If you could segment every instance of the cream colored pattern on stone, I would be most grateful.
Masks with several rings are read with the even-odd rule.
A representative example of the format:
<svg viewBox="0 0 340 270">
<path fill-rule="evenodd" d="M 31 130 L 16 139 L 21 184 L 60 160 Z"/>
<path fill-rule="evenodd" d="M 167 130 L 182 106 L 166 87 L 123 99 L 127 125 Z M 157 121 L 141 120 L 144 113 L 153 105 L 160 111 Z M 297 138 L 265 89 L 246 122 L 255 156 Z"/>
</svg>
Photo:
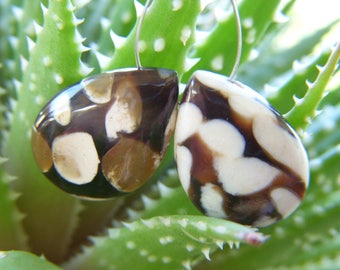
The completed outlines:
<svg viewBox="0 0 340 270">
<path fill-rule="evenodd" d="M 267 216 L 262 216 L 251 225 L 254 227 L 265 227 L 270 225 L 276 222 L 277 220 L 278 219 L 273 217 Z"/>
<path fill-rule="evenodd" d="M 251 120 L 258 115 L 268 115 L 269 117 L 273 114 L 268 107 L 267 107 L 261 103 L 255 100 L 243 95 L 231 95 L 228 100 L 229 103 L 233 111 L 243 118 L 248 119 L 246 120 Z"/>
<path fill-rule="evenodd" d="M 244 138 L 234 126 L 226 121 L 218 119 L 215 119 L 202 124 L 198 131 L 199 134 L 202 140 L 208 145 L 211 150 L 221 154 L 226 158 L 237 158 L 242 157 L 245 145 Z"/>
<path fill-rule="evenodd" d="M 55 168 L 61 176 L 71 183 L 79 185 L 91 182 L 97 173 L 99 161 L 98 154 L 91 135 L 83 132 L 77 132 L 56 137 L 52 145 L 52 156 Z"/>
<path fill-rule="evenodd" d="M 172 111 L 167 127 L 166 125 L 165 135 L 164 133 L 166 139 L 167 138 L 169 138 L 167 137 L 173 134 L 171 133 L 175 130 L 175 126 L 177 117 L 177 110 L 176 108 Z"/>
<path fill-rule="evenodd" d="M 283 217 L 284 218 L 286 217 L 296 209 L 300 203 L 300 199 L 294 194 L 288 190 L 284 188 L 277 188 L 271 192 L 271 198 L 272 198 L 277 210 Z"/>
<path fill-rule="evenodd" d="M 197 132 L 197 131 L 201 125 L 203 120 L 203 117 L 201 112 L 199 108 L 195 105 L 191 103 L 187 102 L 181 104 L 179 110 L 177 118 L 175 136 L 175 143 L 180 144 L 182 143 L 188 138 L 192 135 Z"/>
<path fill-rule="evenodd" d="M 90 77 L 85 79 L 81 81 L 81 85 L 83 86 L 85 94 L 86 94 L 90 101 L 91 101 L 97 104 L 103 104 L 109 102 L 111 98 L 112 94 L 112 87 L 114 78 L 113 73 L 106 73 L 108 74 L 104 74 L 97 76 L 99 77 Z"/>
<path fill-rule="evenodd" d="M 118 137 L 118 132 L 125 132 L 130 133 L 136 130 L 139 126 L 141 122 L 142 112 L 142 101 L 137 88 L 134 83 L 127 81 L 122 82 L 118 87 L 114 95 L 116 99 L 107 113 L 105 119 L 105 123 L 106 133 L 109 138 L 114 139 Z"/>
<path fill-rule="evenodd" d="M 180 180 L 185 191 L 188 192 L 190 184 L 191 174 L 192 161 L 192 157 L 191 153 L 186 147 L 182 146 L 177 146 L 175 156 L 176 154 L 177 168 Z"/>
<path fill-rule="evenodd" d="M 222 158 L 216 157 L 214 164 L 215 169 L 218 173 L 219 180 L 222 184 L 225 191 L 233 195 L 248 195 L 260 191 L 271 184 L 274 179 L 279 175 L 280 171 L 264 162 L 256 158 L 242 158 L 233 160 Z"/>
<path fill-rule="evenodd" d="M 308 160 L 306 152 L 299 139 L 290 135 L 290 134 L 280 127 L 275 117 L 259 116 L 254 119 L 253 125 L 253 129 L 254 137 L 264 150 L 268 152 L 273 158 L 288 167 L 300 176 L 307 186 L 309 179 L 309 171 Z"/>
<path fill-rule="evenodd" d="M 167 80 L 169 77 L 169 70 L 160 68 L 161 69 L 156 69 L 157 72 L 159 77 L 162 79 Z"/>
<path fill-rule="evenodd" d="M 60 124 L 60 125 L 65 126 L 69 124 L 71 120 L 71 113 L 70 100 L 68 95 L 64 94 L 61 94 L 57 99 L 53 99 L 51 103 L 51 111 L 53 114 L 54 119 Z"/>
<path fill-rule="evenodd" d="M 177 119 L 175 136 L 177 164 L 180 178 L 186 192 L 190 189 L 191 172 L 193 161 L 203 157 L 193 156 L 187 147 L 179 146 L 193 134 L 198 135 L 210 150 L 213 157 L 213 166 L 224 192 L 237 196 L 247 196 L 256 193 L 264 197 L 260 199 L 267 200 L 267 187 L 274 188 L 273 183 L 279 177 L 282 172 L 270 164 L 258 158 L 243 156 L 246 142 L 244 137 L 237 128 L 253 133 L 256 140 L 267 155 L 289 168 L 302 178 L 307 187 L 309 177 L 308 158 L 303 146 L 297 135 L 292 130 L 293 136 L 287 131 L 290 127 L 287 123 L 287 129 L 283 126 L 285 122 L 279 123 L 275 113 L 264 98 L 252 89 L 236 81 L 231 81 L 226 77 L 206 71 L 196 71 L 192 77 L 201 84 L 217 92 L 227 99 L 231 109 L 231 118 L 236 121 L 240 121 L 234 125 L 225 120 L 216 119 L 208 121 L 204 118 L 200 109 L 196 105 L 186 102 L 181 105 Z M 201 185 L 201 195 L 200 204 L 207 215 L 216 217 L 227 218 L 223 208 L 224 198 L 213 183 L 206 183 Z M 274 204 L 275 208 L 284 218 L 297 208 L 301 199 L 289 190 L 283 187 L 279 187 L 269 193 L 271 200 L 267 204 Z M 251 221 L 254 227 L 264 227 L 276 222 L 279 218 L 261 213 Z M 197 94 L 195 87 L 191 87 L 187 94 L 189 100 Z"/>
<path fill-rule="evenodd" d="M 201 187 L 201 204 L 207 215 L 212 217 L 221 218 L 227 218 L 227 216 L 224 211 L 223 206 L 224 201 L 222 195 L 215 189 L 216 187 L 214 184 L 208 183 Z"/>
<path fill-rule="evenodd" d="M 247 86 L 235 81 L 231 81 L 226 77 L 222 75 L 208 71 L 198 70 L 193 75 L 199 81 L 203 84 L 213 89 L 214 89 L 228 99 L 232 95 L 242 95 L 248 98 L 255 98 L 266 104 L 268 103 L 263 97 L 253 90 Z"/>
</svg>

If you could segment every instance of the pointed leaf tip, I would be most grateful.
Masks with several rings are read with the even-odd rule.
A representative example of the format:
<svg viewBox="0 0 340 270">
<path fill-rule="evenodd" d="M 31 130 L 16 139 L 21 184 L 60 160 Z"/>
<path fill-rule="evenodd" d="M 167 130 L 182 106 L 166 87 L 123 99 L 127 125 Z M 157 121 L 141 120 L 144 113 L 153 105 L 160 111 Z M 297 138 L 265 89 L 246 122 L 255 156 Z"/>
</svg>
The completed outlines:
<svg viewBox="0 0 340 270">
<path fill-rule="evenodd" d="M 207 260 L 210 261 L 211 260 L 210 255 L 210 250 L 211 252 L 210 248 L 203 248 L 202 251 L 202 253 Z"/>
<path fill-rule="evenodd" d="M 114 45 L 117 49 L 123 47 L 126 41 L 126 38 L 118 35 L 112 30 L 110 30 L 110 34 L 112 41 Z"/>
</svg>

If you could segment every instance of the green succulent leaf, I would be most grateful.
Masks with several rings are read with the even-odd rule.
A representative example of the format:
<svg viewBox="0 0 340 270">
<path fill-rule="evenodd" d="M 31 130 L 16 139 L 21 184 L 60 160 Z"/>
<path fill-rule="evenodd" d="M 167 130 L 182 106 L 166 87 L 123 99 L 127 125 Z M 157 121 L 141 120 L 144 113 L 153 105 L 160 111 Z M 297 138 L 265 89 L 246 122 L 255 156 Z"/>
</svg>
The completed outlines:
<svg viewBox="0 0 340 270">
<path fill-rule="evenodd" d="M 98 7 L 97 2 L 92 2 L 81 10 L 79 12 L 78 16 L 82 17 L 85 12 L 86 19 L 83 24 L 81 24 L 79 28 L 80 32 L 86 32 L 86 43 L 91 49 L 86 57 L 89 58 L 86 60 L 90 65 L 95 67 L 94 72 L 98 73 L 102 70 L 107 69 L 115 50 L 115 47 L 111 35 L 116 35 L 123 38 L 129 35 L 135 24 L 136 20 L 136 11 L 133 1 L 117 0 L 114 5 L 108 1 Z"/>
<path fill-rule="evenodd" d="M 121 208 L 119 212 L 115 217 L 113 222 L 116 224 L 121 224 L 121 222 L 130 222 L 137 221 L 140 219 L 147 219 L 158 216 L 181 215 L 192 215 L 203 216 L 193 205 L 180 184 L 176 170 L 174 168 L 170 168 L 165 175 L 158 177 L 157 183 L 133 196 L 129 197 L 129 199 Z"/>
<path fill-rule="evenodd" d="M 179 6 L 176 1 L 165 0 L 167 1 L 154 1 L 148 9 L 148 13 L 143 22 L 140 41 L 139 43 L 141 63 L 143 67 L 161 67 L 176 70 L 180 76 L 184 72 L 187 53 L 194 39 L 195 23 L 200 11 L 200 2 L 195 0 L 179 1 Z M 125 40 L 114 36 L 113 40 L 116 49 L 112 58 L 107 68 L 112 69 L 133 66 L 135 66 L 134 50 L 136 30 L 136 26 Z"/>
<path fill-rule="evenodd" d="M 73 13 L 74 9 L 70 1 L 50 1 L 48 8 L 43 7 L 44 17 L 44 23 L 40 31 L 37 35 L 37 40 L 30 48 L 29 62 L 23 71 L 24 77 L 18 90 L 17 99 L 14 103 L 10 124 L 11 128 L 7 137 L 5 155 L 8 161 L 5 165 L 7 171 L 16 177 L 14 184 L 15 189 L 20 195 L 18 202 L 19 209 L 25 213 L 31 213 L 24 219 L 24 228 L 30 236 L 29 243 L 33 251 L 44 254 L 56 261 L 61 260 L 65 254 L 73 231 L 77 223 L 77 217 L 81 207 L 80 202 L 57 189 L 45 179 L 35 164 L 31 151 L 30 134 L 31 126 L 42 105 L 48 101 L 56 92 L 80 79 L 84 74 L 80 57 L 82 50 L 80 37 L 76 30 L 78 22 Z M 39 222 L 40 217 L 44 217 L 46 222 Z"/>
<path fill-rule="evenodd" d="M 18 199 L 18 194 L 10 188 L 10 184 L 13 182 L 15 178 L 7 174 L 3 171 L 2 167 L 5 160 L 0 158 L 0 221 L 0 242 L 2 243 L 1 248 L 4 249 L 21 249 L 23 250 L 28 249 L 27 241 L 27 237 L 22 226 L 22 221 L 24 216 L 17 208 L 14 202 Z"/>
<path fill-rule="evenodd" d="M 198 69 L 209 70 L 226 74 L 230 74 L 235 61 L 237 46 L 237 35 L 234 15 L 230 14 L 219 19 L 218 23 L 214 29 L 205 36 L 204 40 L 194 46 L 194 51 L 191 57 L 200 59 L 189 71 L 188 71 L 183 79 L 186 82 L 193 72 L 193 71 Z M 242 62 L 246 61 L 255 45 L 263 38 L 263 35 L 273 21 L 275 13 L 278 7 L 280 1 L 265 1 L 263 0 L 259 1 L 243 0 L 239 6 L 239 10 L 242 21 L 242 33 L 244 42 L 242 48 Z"/>
<path fill-rule="evenodd" d="M 337 146 L 340 140 L 340 134 L 334 131 L 336 127 L 340 126 L 340 110 L 339 105 L 335 106 L 329 106 L 325 107 L 322 111 L 314 120 L 307 130 L 308 134 L 305 141 L 305 144 L 308 149 L 311 156 L 314 157 L 325 155 L 325 153 L 331 152 L 335 150 L 334 146 Z"/>
<path fill-rule="evenodd" d="M 305 68 L 299 70 L 299 75 L 304 85 L 306 76 L 312 79 L 317 75 L 315 71 L 306 72 L 308 64 L 312 66 L 317 64 L 324 65 L 328 56 L 328 51 L 322 52 L 316 57 L 311 55 L 315 54 L 314 50 L 318 48 L 319 43 L 326 34 L 333 29 L 337 22 L 333 22 L 305 37 L 301 37 L 295 45 L 291 47 L 286 47 L 280 48 L 283 38 L 279 35 L 274 34 L 265 35 L 264 41 L 260 43 L 257 49 L 257 56 L 254 60 L 244 63 L 241 68 L 238 75 L 241 81 L 259 91 L 265 95 L 268 95 L 263 91 L 266 85 L 281 83 L 281 80 L 277 81 L 281 76 L 285 86 L 274 96 L 269 95 L 268 97 L 273 106 L 282 112 L 287 112 L 293 105 L 292 95 L 304 96 L 307 86 L 301 87 L 298 89 L 292 89 L 293 82 L 285 82 L 285 78 L 288 78 L 287 74 L 292 74 L 294 70 L 294 62 Z M 271 28 L 271 33 L 284 30 L 287 23 L 282 22 L 275 25 L 275 31 Z M 279 101 L 288 97 L 288 101 L 284 103 Z M 307 64 L 300 63 L 306 62 L 306 57 L 308 60 Z M 259 68 L 254 69 L 255 66 Z"/>
<path fill-rule="evenodd" d="M 192 265 L 205 258 L 209 260 L 211 252 L 228 244 L 232 247 L 240 242 L 248 242 L 255 245 L 260 244 L 265 240 L 264 236 L 255 232 L 251 228 L 227 221 L 200 216 L 189 216 L 182 215 L 178 216 L 165 216 L 142 220 L 131 223 L 125 223 L 123 228 L 118 228 L 110 229 L 108 233 L 109 237 L 97 237 L 92 239 L 93 247 L 85 248 L 83 254 L 77 256 L 64 266 L 66 270 L 87 269 L 107 269 L 111 267 L 118 269 L 127 269 L 131 267 L 131 262 L 140 269 L 190 269 Z"/>
<path fill-rule="evenodd" d="M 39 269 L 50 270 L 60 270 L 62 269 L 58 267 L 49 262 L 45 259 L 24 251 L 0 251 L 0 269 L 16 269 L 35 270 Z"/>
<path fill-rule="evenodd" d="M 316 80 L 317 76 L 319 73 L 317 66 L 321 66 L 325 65 L 330 54 L 328 50 L 314 56 L 313 54 L 304 58 L 309 60 L 301 61 L 297 60 L 292 63 L 292 68 L 282 76 L 288 78 L 279 86 L 273 88 L 279 88 L 273 94 L 269 94 L 268 98 L 273 106 L 282 113 L 286 113 L 291 110 L 294 106 L 306 93 L 308 89 L 307 80 L 312 81 Z M 287 101 L 283 103 L 282 100 Z"/>
<path fill-rule="evenodd" d="M 40 6 L 41 0 L 34 0 L 32 1 L 25 1 L 23 8 L 17 6 L 14 10 L 16 15 L 15 17 L 18 21 L 18 30 L 15 36 L 16 43 L 13 49 L 17 51 L 15 59 L 15 75 L 16 79 L 21 80 L 23 75 L 23 71 L 25 63 L 23 59 L 29 59 L 29 54 L 30 46 L 32 46 L 34 41 L 36 40 L 38 28 L 42 23 L 42 17 L 43 15 Z"/>
<path fill-rule="evenodd" d="M 315 116 L 316 110 L 324 95 L 325 95 L 326 87 L 338 64 L 340 57 L 340 41 L 330 55 L 328 61 L 324 67 L 319 67 L 320 72 L 315 82 L 313 83 L 308 83 L 309 88 L 305 96 L 300 100 L 297 103 L 286 115 L 287 120 L 296 128 L 302 129 L 306 127 L 309 123 L 311 119 Z"/>
</svg>

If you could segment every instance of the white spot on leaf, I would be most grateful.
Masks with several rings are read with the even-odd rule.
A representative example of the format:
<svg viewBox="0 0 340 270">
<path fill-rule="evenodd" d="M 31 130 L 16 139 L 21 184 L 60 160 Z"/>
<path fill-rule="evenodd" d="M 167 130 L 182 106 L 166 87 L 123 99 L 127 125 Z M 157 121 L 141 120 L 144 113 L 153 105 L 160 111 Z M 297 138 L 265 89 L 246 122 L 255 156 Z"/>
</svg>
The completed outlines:
<svg viewBox="0 0 340 270">
<path fill-rule="evenodd" d="M 122 13 L 121 18 L 122 22 L 126 24 L 130 22 L 132 18 L 132 15 L 130 11 L 126 11 Z"/>
<path fill-rule="evenodd" d="M 162 259 L 161 259 L 163 263 L 167 264 L 171 262 L 173 260 L 169 257 L 165 256 L 166 257 L 162 257 Z"/>
<path fill-rule="evenodd" d="M 166 217 L 159 217 L 160 222 L 162 223 L 167 227 L 169 227 L 171 224 L 171 219 Z"/>
<path fill-rule="evenodd" d="M 191 33 L 191 29 L 190 26 L 186 26 L 182 29 L 181 34 L 181 35 L 180 39 L 184 46 L 185 46 L 190 37 L 192 32 Z"/>
<path fill-rule="evenodd" d="M 160 52 L 164 50 L 165 48 L 165 39 L 163 38 L 159 38 L 155 40 L 154 43 L 154 48 L 155 52 Z"/>
<path fill-rule="evenodd" d="M 126 247 L 129 249 L 134 249 L 136 246 L 135 242 L 131 241 L 129 241 L 126 243 Z"/>
<path fill-rule="evenodd" d="M 197 223 L 193 224 L 195 227 L 201 231 L 206 231 L 208 229 L 207 225 L 208 224 L 202 221 L 198 221 Z"/>
<path fill-rule="evenodd" d="M 50 67 L 52 64 L 52 58 L 50 56 L 47 56 L 43 57 L 43 63 L 45 67 Z"/>
<path fill-rule="evenodd" d="M 159 240 L 159 242 L 163 245 L 169 244 L 173 242 L 174 240 L 175 239 L 171 236 L 164 236 L 166 237 L 161 237 Z"/>
<path fill-rule="evenodd" d="M 63 83 L 64 81 L 64 77 L 63 79 L 62 75 L 58 74 L 55 74 L 54 78 L 57 84 L 59 84 L 59 85 Z"/>
<path fill-rule="evenodd" d="M 54 14 L 52 17 L 58 29 L 59 30 L 63 30 L 63 29 L 65 25 L 63 21 L 58 15 Z"/>
<path fill-rule="evenodd" d="M 215 57 L 214 57 L 211 62 L 211 67 L 216 71 L 221 71 L 223 68 L 223 61 L 224 63 L 223 55 L 219 55 Z"/>
<path fill-rule="evenodd" d="M 141 219 L 142 223 L 148 228 L 150 229 L 154 228 L 156 224 L 155 224 L 154 220 L 150 219 L 149 220 L 145 220 Z"/>
<path fill-rule="evenodd" d="M 35 103 L 40 106 L 43 105 L 45 99 L 40 95 L 39 95 L 35 97 L 34 100 Z"/>
<path fill-rule="evenodd" d="M 249 29 L 249 28 L 253 27 L 254 23 L 254 22 L 253 18 L 249 17 L 248 18 L 244 18 L 242 22 L 242 24 L 245 28 Z"/>
<path fill-rule="evenodd" d="M 140 53 L 142 53 L 146 51 L 147 45 L 146 41 L 142 40 L 141 39 L 138 43 L 138 48 Z"/>
<path fill-rule="evenodd" d="M 249 30 L 246 35 L 245 40 L 246 43 L 251 44 L 255 42 L 256 38 L 256 29 L 253 28 Z"/>
<path fill-rule="evenodd" d="M 188 219 L 185 218 L 178 221 L 178 223 L 182 226 L 180 227 L 186 228 L 186 227 L 188 223 Z"/>
<path fill-rule="evenodd" d="M 147 256 L 149 253 L 150 252 L 145 249 L 141 249 L 139 252 L 139 254 L 143 257 Z"/>
<path fill-rule="evenodd" d="M 187 244 L 186 247 L 186 249 L 188 252 L 192 252 L 195 248 L 193 245 L 189 244 Z"/>
<path fill-rule="evenodd" d="M 172 0 L 172 10 L 175 11 L 180 10 L 182 8 L 183 4 L 183 0 Z"/>
<path fill-rule="evenodd" d="M 149 255 L 147 259 L 148 261 L 148 262 L 152 263 L 157 261 L 157 257 L 154 255 L 150 255 L 150 257 Z"/>
<path fill-rule="evenodd" d="M 29 86 L 29 90 L 32 92 L 36 91 L 36 84 L 34 82 L 30 82 L 28 88 Z"/>
</svg>

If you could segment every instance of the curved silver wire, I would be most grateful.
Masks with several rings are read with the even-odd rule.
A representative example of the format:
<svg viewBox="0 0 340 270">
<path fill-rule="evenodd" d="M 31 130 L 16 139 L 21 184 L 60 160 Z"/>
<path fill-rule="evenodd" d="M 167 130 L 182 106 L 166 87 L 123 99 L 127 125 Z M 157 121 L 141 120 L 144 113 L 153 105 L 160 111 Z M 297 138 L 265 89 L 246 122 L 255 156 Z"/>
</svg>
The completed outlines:
<svg viewBox="0 0 340 270">
<path fill-rule="evenodd" d="M 232 81 L 234 78 L 238 69 L 241 60 L 242 46 L 242 30 L 240 17 L 237 5 L 235 0 L 230 0 L 232 5 L 236 21 L 237 33 L 238 42 L 237 45 L 237 52 L 234 65 L 230 75 L 229 78 Z M 135 45 L 134 43 L 135 55 L 136 65 L 138 69 L 141 69 L 142 67 L 140 59 L 139 43 L 142 24 L 144 20 L 148 7 L 149 7 L 152 0 L 147 0 L 145 4 L 144 9 L 138 21 L 136 32 Z"/>
<path fill-rule="evenodd" d="M 145 4 L 144 9 L 138 21 L 136 32 L 135 42 L 134 46 L 135 54 L 135 59 L 138 70 L 140 70 L 142 67 L 140 59 L 140 55 L 139 46 L 140 36 L 142 24 L 144 20 L 147 10 L 152 0 L 147 0 Z"/>
<path fill-rule="evenodd" d="M 235 0 L 231 0 L 232 8 L 233 6 L 233 11 L 235 16 L 237 31 L 237 36 L 238 40 L 237 47 L 237 52 L 234 65 L 230 75 L 229 78 L 232 82 L 233 80 L 240 64 L 241 59 L 242 47 L 242 30 L 240 17 L 237 5 L 236 4 Z"/>
</svg>

